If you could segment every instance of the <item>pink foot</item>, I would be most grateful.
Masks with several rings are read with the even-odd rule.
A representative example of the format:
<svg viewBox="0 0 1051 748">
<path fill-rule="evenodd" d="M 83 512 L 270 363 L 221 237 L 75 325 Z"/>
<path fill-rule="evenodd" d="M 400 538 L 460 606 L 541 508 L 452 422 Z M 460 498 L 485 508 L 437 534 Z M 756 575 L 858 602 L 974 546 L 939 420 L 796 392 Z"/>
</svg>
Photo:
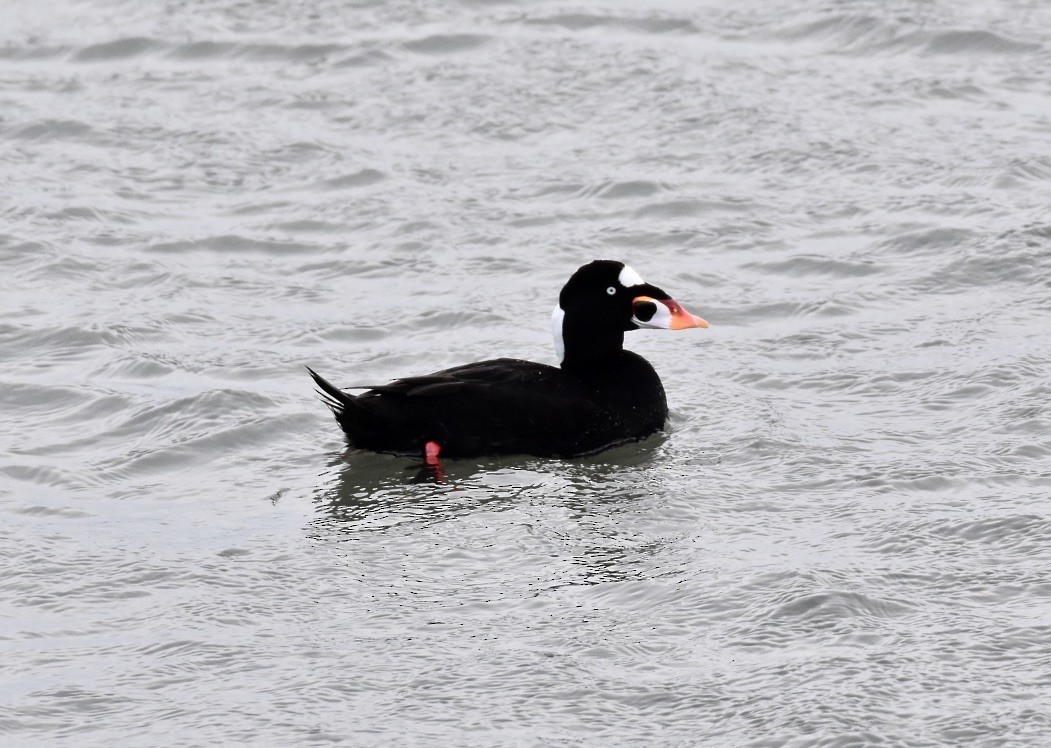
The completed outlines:
<svg viewBox="0 0 1051 748">
<path fill-rule="evenodd" d="M 427 441 L 424 447 L 425 463 L 433 472 L 436 479 L 439 483 L 447 483 L 443 466 L 439 456 L 441 451 L 441 445 L 435 441 Z"/>
</svg>

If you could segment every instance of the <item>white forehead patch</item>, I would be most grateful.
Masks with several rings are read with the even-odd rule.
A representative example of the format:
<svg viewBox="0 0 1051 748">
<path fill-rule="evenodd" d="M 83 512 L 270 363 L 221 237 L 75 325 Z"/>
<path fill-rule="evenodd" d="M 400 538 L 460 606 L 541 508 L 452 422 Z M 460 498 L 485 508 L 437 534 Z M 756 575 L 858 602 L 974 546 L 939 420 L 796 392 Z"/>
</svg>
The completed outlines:
<svg viewBox="0 0 1051 748">
<path fill-rule="evenodd" d="M 618 282 L 625 287 L 631 287 L 645 284 L 645 282 L 637 272 L 629 266 L 625 265 L 620 273 L 618 277 Z"/>
<path fill-rule="evenodd" d="M 563 333 L 563 323 L 565 314 L 561 307 L 556 305 L 551 316 L 551 322 L 552 332 L 556 354 L 560 363 L 564 360 L 565 351 Z"/>
</svg>

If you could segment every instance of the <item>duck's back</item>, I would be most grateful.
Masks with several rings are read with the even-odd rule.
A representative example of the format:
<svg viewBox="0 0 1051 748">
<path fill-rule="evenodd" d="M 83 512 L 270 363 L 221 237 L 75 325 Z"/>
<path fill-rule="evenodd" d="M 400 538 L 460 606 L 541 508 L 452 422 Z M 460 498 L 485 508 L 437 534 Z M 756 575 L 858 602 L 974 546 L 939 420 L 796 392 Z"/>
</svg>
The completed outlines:
<svg viewBox="0 0 1051 748">
<path fill-rule="evenodd" d="M 353 446 L 377 451 L 398 454 L 419 454 L 427 442 L 438 442 L 444 456 L 457 457 L 516 453 L 543 456 L 571 456 L 591 453 L 616 444 L 640 439 L 663 427 L 668 412 L 664 392 L 656 373 L 644 359 L 625 350 L 602 366 L 583 372 L 569 372 L 547 365 L 515 359 L 496 359 L 456 367 L 428 375 L 401 379 L 354 396 L 339 390 L 311 371 Z"/>
</svg>

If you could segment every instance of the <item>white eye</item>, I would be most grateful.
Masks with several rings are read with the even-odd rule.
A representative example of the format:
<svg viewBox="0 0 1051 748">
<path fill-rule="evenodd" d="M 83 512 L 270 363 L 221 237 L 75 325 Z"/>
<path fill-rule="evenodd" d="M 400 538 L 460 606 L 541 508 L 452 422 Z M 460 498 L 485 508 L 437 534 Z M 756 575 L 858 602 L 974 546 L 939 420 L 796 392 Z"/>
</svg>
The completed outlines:
<svg viewBox="0 0 1051 748">
<path fill-rule="evenodd" d="M 611 286 L 606 289 L 607 294 L 611 296 L 615 295 L 617 291 L 615 287 Z"/>
</svg>

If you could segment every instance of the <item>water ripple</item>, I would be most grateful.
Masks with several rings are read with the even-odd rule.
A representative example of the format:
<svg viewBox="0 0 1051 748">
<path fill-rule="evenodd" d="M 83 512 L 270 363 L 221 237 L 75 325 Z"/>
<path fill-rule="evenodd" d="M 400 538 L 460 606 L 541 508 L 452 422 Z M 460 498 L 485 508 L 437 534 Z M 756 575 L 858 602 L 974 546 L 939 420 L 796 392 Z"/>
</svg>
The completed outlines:
<svg viewBox="0 0 1051 748">
<path fill-rule="evenodd" d="M 766 745 L 1043 745 L 1051 742 L 1047 707 L 1051 444 L 1048 85 L 1050 6 L 1025 0 L 985 3 L 780 2 L 639 9 L 598 0 L 582 6 L 315 0 L 154 4 L 61 2 L 13 5 L 0 32 L 5 108 L 0 121 L 0 215 L 0 490 L 4 680 L 0 728 L 12 744 L 522 743 Z M 350 451 L 302 367 L 307 363 L 342 385 L 369 385 L 496 355 L 554 361 L 548 316 L 569 271 L 596 256 L 622 259 L 712 323 L 708 331 L 626 333 L 626 342 L 660 372 L 672 413 L 666 433 L 583 460 L 500 458 L 447 461 L 442 484 L 419 461 Z"/>
</svg>

